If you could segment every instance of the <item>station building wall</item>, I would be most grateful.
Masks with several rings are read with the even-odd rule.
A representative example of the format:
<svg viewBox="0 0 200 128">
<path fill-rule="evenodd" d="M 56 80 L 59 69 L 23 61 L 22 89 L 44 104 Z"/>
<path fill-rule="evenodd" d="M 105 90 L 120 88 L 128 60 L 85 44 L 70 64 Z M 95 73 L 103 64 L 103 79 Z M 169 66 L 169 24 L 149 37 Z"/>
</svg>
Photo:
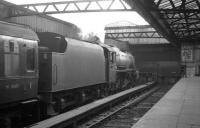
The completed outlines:
<svg viewBox="0 0 200 128">
<path fill-rule="evenodd" d="M 181 61 L 180 53 L 180 49 L 179 47 L 175 47 L 170 44 L 138 44 L 136 45 L 131 45 L 130 47 L 131 53 L 135 56 L 136 64 L 137 67 L 140 72 L 154 72 L 158 73 L 159 78 L 170 78 L 170 79 L 166 79 L 168 80 L 175 81 L 174 79 L 171 79 L 172 77 L 180 77 L 181 73 L 181 64 L 180 59 Z"/>
<path fill-rule="evenodd" d="M 25 16 L 13 17 L 5 19 L 7 22 L 11 22 L 21 24 L 26 25 L 33 29 L 36 32 L 51 32 L 59 34 L 64 36 L 73 38 L 78 39 L 79 39 L 80 29 L 75 25 L 71 23 L 60 20 L 50 16 L 45 15 L 39 16 L 41 15 L 35 15 L 31 16 Z"/>
</svg>

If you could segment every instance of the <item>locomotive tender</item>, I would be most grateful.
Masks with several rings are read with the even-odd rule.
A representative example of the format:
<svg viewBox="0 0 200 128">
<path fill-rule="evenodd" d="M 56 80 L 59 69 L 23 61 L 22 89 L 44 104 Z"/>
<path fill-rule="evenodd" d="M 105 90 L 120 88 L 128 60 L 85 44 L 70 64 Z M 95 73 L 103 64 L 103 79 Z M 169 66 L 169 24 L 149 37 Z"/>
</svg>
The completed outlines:
<svg viewBox="0 0 200 128">
<path fill-rule="evenodd" d="M 104 97 L 108 95 L 124 89 L 131 85 L 131 84 L 126 81 L 132 81 L 136 78 L 134 57 L 131 54 L 122 52 L 118 49 L 104 44 L 95 44 L 79 40 L 69 38 L 53 33 L 46 32 L 37 34 L 27 27 L 24 26 L 0 21 L 0 97 L 0 117 L 12 120 L 12 117 L 17 115 L 20 113 L 15 107 L 19 106 L 24 108 L 37 105 L 35 103 L 40 103 L 40 107 L 36 109 L 41 109 L 42 115 L 50 115 L 62 112 L 66 108 L 72 105 L 83 103 L 89 100 L 101 97 Z M 8 114 L 8 108 L 15 108 Z M 126 86 L 121 86 L 121 84 L 125 84 Z"/>
</svg>

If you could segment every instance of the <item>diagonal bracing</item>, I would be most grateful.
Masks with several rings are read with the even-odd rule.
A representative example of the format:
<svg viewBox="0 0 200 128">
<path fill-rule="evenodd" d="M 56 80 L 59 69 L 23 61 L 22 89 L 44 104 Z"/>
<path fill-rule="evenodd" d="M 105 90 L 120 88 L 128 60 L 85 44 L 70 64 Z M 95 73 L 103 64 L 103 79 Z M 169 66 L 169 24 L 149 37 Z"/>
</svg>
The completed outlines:
<svg viewBox="0 0 200 128">
<path fill-rule="evenodd" d="M 29 10 L 31 10 L 32 13 L 29 11 L 22 13 L 23 12 L 18 13 L 18 12 L 13 13 L 13 16 L 23 15 L 40 14 L 50 14 L 67 13 L 71 13 L 90 12 L 98 12 L 117 11 L 133 11 L 133 10 L 127 3 L 122 0 L 73 0 L 69 1 L 56 2 L 42 3 L 32 4 L 20 5 L 20 6 Z"/>
<path fill-rule="evenodd" d="M 107 33 L 105 34 L 105 38 L 108 39 L 110 38 L 113 39 L 128 38 L 128 39 L 133 38 L 162 38 L 164 37 L 155 31 L 149 31 L 147 32 L 121 32 L 111 33 Z"/>
</svg>

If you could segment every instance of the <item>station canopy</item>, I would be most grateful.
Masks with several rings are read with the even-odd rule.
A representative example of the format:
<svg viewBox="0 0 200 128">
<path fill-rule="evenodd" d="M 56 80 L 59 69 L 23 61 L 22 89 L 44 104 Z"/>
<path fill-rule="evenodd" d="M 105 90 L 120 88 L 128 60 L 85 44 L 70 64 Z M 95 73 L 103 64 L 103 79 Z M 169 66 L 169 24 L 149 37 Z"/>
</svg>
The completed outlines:
<svg viewBox="0 0 200 128">
<path fill-rule="evenodd" d="M 185 42 L 190 43 L 200 43 L 200 0 L 133 0 L 135 1 L 129 0 L 124 0 L 128 3 L 133 7 L 137 8 L 137 12 L 139 12 L 151 25 L 165 37 L 172 42 L 177 43 L 181 43 Z"/>
</svg>

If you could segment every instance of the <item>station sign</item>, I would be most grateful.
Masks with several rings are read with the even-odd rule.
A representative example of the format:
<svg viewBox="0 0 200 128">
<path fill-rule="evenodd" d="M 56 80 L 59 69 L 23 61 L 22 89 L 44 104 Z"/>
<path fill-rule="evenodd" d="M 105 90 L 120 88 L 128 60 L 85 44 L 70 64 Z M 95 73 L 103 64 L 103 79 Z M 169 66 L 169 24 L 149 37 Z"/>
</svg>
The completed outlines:
<svg viewBox="0 0 200 128">
<path fill-rule="evenodd" d="M 182 62 L 193 62 L 193 47 L 191 46 L 182 46 L 181 51 L 181 58 Z"/>
</svg>

